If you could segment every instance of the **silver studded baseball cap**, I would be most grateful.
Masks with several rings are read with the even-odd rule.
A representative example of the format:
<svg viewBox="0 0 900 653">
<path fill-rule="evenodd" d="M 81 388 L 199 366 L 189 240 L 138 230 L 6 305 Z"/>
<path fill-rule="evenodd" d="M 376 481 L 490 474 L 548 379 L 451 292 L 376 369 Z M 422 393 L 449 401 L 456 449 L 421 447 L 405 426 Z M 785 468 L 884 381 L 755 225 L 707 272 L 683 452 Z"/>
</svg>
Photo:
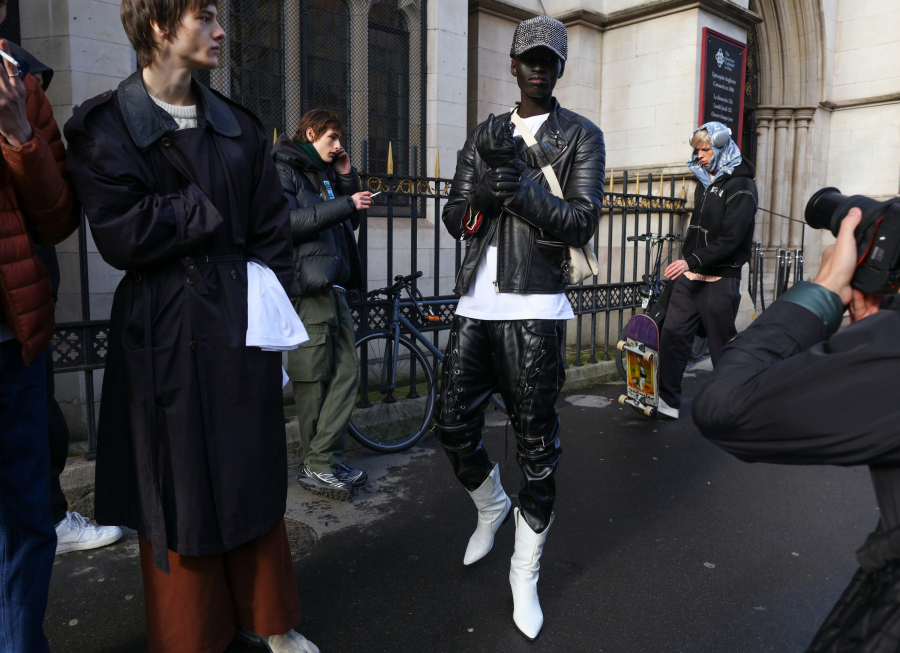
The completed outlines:
<svg viewBox="0 0 900 653">
<path fill-rule="evenodd" d="M 567 34 L 565 26 L 559 21 L 550 17 L 542 15 L 521 22 L 516 28 L 510 53 L 510 57 L 516 57 L 527 51 L 537 47 L 547 47 L 556 53 L 565 62 L 567 58 Z"/>
</svg>

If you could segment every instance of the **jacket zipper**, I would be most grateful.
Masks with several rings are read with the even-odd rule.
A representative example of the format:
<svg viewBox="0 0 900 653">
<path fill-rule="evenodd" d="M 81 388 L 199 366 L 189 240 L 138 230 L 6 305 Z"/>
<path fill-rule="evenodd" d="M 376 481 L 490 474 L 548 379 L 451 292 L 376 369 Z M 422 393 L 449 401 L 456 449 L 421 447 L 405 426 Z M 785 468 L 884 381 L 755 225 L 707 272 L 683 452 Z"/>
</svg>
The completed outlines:
<svg viewBox="0 0 900 653">
<path fill-rule="evenodd" d="M 491 229 L 488 234 L 487 239 L 487 247 L 490 247 L 490 242 L 493 237 L 494 231 L 497 227 L 498 220 L 493 222 Z M 456 275 L 455 285 L 458 285 L 459 281 L 459 277 L 463 269 L 462 265 Z M 499 292 L 496 280 L 492 283 L 494 284 L 495 292 Z M 486 250 L 482 254 L 482 256 L 486 256 Z M 480 257 L 478 263 L 480 265 Z M 477 265 L 476 268 L 477 271 Z"/>
<path fill-rule="evenodd" d="M 711 183 L 704 191 L 703 199 L 701 203 L 701 207 L 700 216 L 698 217 L 698 221 L 697 230 L 701 230 L 699 224 L 702 219 L 703 211 L 705 205 L 705 201 L 709 191 L 709 189 L 712 185 Z M 697 239 L 697 246 L 699 246 L 699 233 Z"/>
</svg>

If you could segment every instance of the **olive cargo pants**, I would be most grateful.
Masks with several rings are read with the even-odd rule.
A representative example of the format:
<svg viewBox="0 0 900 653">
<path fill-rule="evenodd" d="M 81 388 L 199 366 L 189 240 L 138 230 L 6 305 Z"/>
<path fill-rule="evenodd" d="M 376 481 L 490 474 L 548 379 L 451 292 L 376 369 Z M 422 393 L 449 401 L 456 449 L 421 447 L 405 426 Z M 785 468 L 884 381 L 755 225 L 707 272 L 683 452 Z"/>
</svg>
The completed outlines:
<svg viewBox="0 0 900 653">
<path fill-rule="evenodd" d="M 352 317 L 343 291 L 335 289 L 326 292 L 295 298 L 291 301 L 309 336 L 309 340 L 288 353 L 288 375 L 292 382 L 292 388 L 297 410 L 301 444 L 305 463 L 312 472 L 326 473 L 342 463 L 352 409 L 357 396 L 358 366 Z"/>
</svg>

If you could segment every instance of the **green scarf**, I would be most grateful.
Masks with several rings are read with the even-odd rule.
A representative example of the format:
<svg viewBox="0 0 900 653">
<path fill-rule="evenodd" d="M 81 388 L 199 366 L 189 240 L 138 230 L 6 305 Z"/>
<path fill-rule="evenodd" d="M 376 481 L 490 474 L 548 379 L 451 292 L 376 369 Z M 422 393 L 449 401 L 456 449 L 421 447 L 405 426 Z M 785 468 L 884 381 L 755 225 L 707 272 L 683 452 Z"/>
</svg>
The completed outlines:
<svg viewBox="0 0 900 653">
<path fill-rule="evenodd" d="M 322 170 L 326 169 L 327 165 L 318 152 L 312 143 L 295 141 L 295 143 L 309 158 L 312 162 Z"/>
</svg>

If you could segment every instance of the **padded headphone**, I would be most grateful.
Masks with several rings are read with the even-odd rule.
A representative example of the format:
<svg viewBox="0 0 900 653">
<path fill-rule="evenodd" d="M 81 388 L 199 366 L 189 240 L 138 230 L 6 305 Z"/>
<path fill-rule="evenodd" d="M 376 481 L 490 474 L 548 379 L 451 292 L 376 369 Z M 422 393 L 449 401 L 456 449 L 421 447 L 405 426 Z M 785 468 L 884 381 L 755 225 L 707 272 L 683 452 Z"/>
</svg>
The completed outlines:
<svg viewBox="0 0 900 653">
<path fill-rule="evenodd" d="M 715 134 L 709 134 L 710 142 L 713 147 L 720 148 L 725 146 L 729 142 L 732 133 L 730 128 L 726 128 L 728 132 L 718 132 Z M 692 145 L 693 136 L 701 129 L 692 132 L 690 139 L 688 143 Z"/>
</svg>

